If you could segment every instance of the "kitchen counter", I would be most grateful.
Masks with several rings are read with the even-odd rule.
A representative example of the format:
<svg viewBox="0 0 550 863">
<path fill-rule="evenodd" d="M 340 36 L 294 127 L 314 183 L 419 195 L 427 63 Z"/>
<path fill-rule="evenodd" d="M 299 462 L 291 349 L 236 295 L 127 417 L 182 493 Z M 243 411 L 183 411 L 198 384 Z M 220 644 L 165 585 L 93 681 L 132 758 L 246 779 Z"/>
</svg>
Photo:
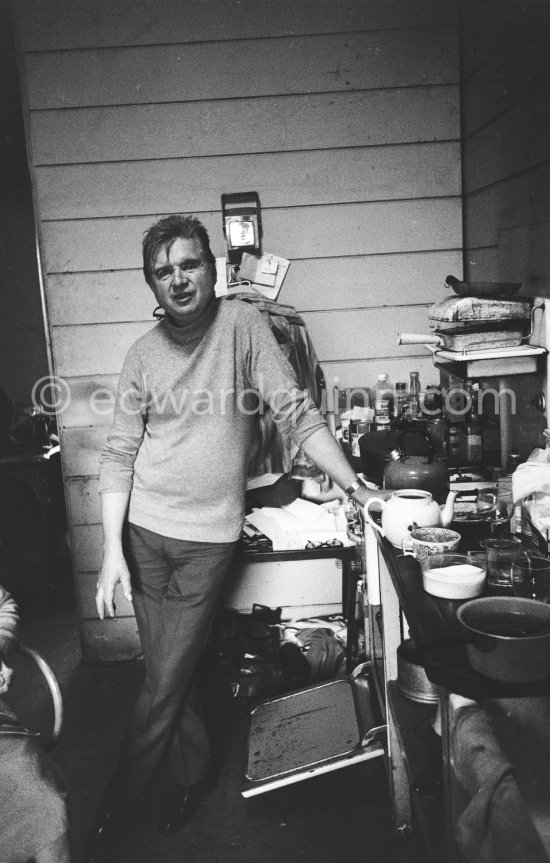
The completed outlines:
<svg viewBox="0 0 550 863">
<path fill-rule="evenodd" d="M 478 834 L 491 850 L 483 859 L 503 863 L 515 863 L 523 843 L 538 850 L 532 860 L 550 860 L 550 783 L 546 766 L 550 755 L 550 679 L 531 684 L 509 684 L 487 679 L 470 668 L 456 610 L 464 602 L 436 598 L 424 592 L 420 567 L 414 558 L 403 555 L 376 532 L 379 566 L 383 653 L 383 689 L 385 696 L 388 748 L 389 781 L 394 808 L 395 829 L 403 830 L 415 825 L 421 835 L 428 862 L 463 863 L 466 843 Z M 414 640 L 429 679 L 439 687 L 441 737 L 434 732 L 435 706 L 412 702 L 402 696 L 397 685 L 396 647 L 409 635 Z M 455 734 L 456 714 L 451 703 L 460 695 L 466 710 L 473 710 L 483 734 Z M 493 764 L 504 765 L 503 776 L 508 776 L 507 801 L 511 807 L 509 817 L 500 805 L 503 792 L 494 781 Z M 476 793 L 470 794 L 462 784 L 464 776 L 473 777 Z M 501 842 L 503 822 L 511 836 Z M 512 835 L 517 823 L 519 840 Z"/>
<path fill-rule="evenodd" d="M 402 554 L 378 534 L 379 544 L 401 607 L 409 625 L 411 635 L 417 646 L 428 677 L 433 683 L 441 685 L 450 691 L 477 700 L 485 698 L 503 698 L 545 696 L 550 695 L 550 677 L 540 682 L 524 684 L 493 681 L 473 670 L 468 663 L 463 634 L 455 612 L 465 600 L 447 600 L 432 596 L 424 591 L 420 566 L 414 558 Z"/>
</svg>

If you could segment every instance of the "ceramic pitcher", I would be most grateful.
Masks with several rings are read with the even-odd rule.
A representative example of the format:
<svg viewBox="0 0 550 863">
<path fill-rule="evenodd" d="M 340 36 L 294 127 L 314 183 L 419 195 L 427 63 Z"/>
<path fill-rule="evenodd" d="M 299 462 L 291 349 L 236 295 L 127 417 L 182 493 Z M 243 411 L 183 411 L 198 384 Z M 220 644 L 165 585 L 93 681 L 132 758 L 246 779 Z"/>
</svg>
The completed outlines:
<svg viewBox="0 0 550 863">
<path fill-rule="evenodd" d="M 391 496 L 387 501 L 374 497 L 369 500 L 365 508 L 365 518 L 373 527 L 389 540 L 392 545 L 401 548 L 403 541 L 411 529 L 417 527 L 448 526 L 452 520 L 454 507 L 455 492 L 450 492 L 443 508 L 434 500 L 431 493 L 420 489 L 401 489 L 393 492 Z M 370 509 L 375 502 L 382 511 L 381 526 L 374 521 L 370 514 Z"/>
</svg>

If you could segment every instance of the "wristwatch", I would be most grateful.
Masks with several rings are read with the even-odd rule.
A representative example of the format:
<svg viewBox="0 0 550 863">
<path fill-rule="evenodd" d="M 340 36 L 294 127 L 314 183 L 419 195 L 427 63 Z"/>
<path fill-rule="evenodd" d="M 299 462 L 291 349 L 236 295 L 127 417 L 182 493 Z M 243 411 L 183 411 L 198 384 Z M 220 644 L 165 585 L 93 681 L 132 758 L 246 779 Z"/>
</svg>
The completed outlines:
<svg viewBox="0 0 550 863">
<path fill-rule="evenodd" d="M 354 495 L 361 489 L 367 487 L 363 481 L 358 478 L 345 489 L 345 493 L 348 498 L 355 501 Z"/>
</svg>

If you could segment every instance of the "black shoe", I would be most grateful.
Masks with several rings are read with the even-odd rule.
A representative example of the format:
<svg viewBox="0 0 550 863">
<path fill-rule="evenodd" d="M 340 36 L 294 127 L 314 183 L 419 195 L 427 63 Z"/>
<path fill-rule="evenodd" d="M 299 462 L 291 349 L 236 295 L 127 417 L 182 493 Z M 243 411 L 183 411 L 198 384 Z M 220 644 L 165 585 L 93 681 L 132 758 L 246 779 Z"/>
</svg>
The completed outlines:
<svg viewBox="0 0 550 863">
<path fill-rule="evenodd" d="M 176 785 L 172 791 L 168 801 L 159 819 L 158 828 L 160 832 L 168 835 L 181 830 L 191 822 L 195 816 L 206 795 L 204 784 L 200 782 L 190 786 Z"/>
<path fill-rule="evenodd" d="M 130 808 L 121 809 L 117 807 L 109 808 L 102 807 L 96 815 L 93 827 L 87 839 L 84 852 L 84 863 L 120 863 L 121 859 L 120 850 L 124 842 L 135 828 L 137 813 Z"/>
</svg>

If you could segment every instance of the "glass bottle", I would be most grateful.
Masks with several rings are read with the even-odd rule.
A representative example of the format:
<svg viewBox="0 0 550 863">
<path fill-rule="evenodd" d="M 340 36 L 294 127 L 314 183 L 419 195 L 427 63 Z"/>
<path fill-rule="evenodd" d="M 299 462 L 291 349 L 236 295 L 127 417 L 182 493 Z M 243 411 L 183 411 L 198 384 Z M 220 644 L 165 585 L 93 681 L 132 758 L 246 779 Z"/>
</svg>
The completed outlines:
<svg viewBox="0 0 550 863">
<path fill-rule="evenodd" d="M 466 415 L 465 421 L 461 429 L 460 442 L 460 456 L 463 463 L 467 465 L 479 464 L 482 460 L 482 424 L 478 413 L 479 395 L 479 384 L 471 381 L 466 381 L 466 387 L 468 391 L 469 399 L 469 409 Z"/>
<path fill-rule="evenodd" d="M 410 374 L 409 395 L 409 417 L 413 420 L 421 419 L 421 414 L 420 397 L 421 389 L 419 376 L 419 372 L 413 370 Z"/>
<path fill-rule="evenodd" d="M 407 412 L 409 395 L 406 382 L 396 382 L 395 388 L 396 390 L 396 408 L 395 413 L 397 422 L 404 420 Z"/>
</svg>

